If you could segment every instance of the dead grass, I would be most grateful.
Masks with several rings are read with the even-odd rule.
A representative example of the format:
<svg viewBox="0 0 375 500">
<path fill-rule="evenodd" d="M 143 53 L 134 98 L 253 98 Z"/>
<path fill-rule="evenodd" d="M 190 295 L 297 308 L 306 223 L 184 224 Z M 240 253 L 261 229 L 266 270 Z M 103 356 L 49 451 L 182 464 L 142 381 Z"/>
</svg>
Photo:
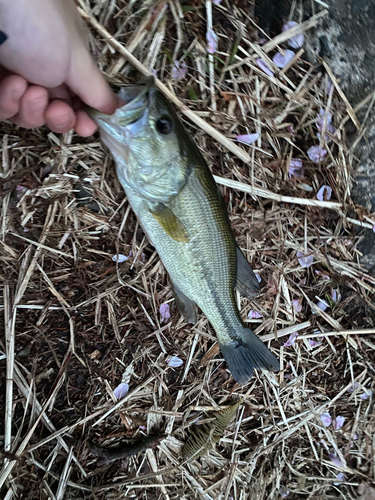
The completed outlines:
<svg viewBox="0 0 375 500">
<path fill-rule="evenodd" d="M 160 87 L 180 109 L 186 125 L 204 154 L 224 194 L 236 238 L 256 272 L 260 273 L 262 292 L 254 302 L 238 298 L 244 319 L 251 308 L 261 313 L 264 319 L 246 320 L 281 359 L 282 371 L 276 376 L 261 372 L 244 388 L 234 383 L 218 351 L 213 331 L 203 315 L 194 327 L 185 324 L 174 306 L 166 272 L 142 233 L 115 175 L 112 161 L 96 136 L 87 140 L 68 134 L 58 137 L 44 129 L 27 131 L 2 123 L 1 276 L 5 284 L 2 297 L 3 324 L 1 338 L 1 403 L 6 408 L 3 463 L 0 475 L 4 498 L 56 499 L 71 498 L 171 498 L 238 499 L 317 498 L 355 498 L 374 482 L 374 428 L 373 401 L 370 391 L 374 389 L 374 303 L 375 279 L 360 266 L 358 244 L 375 223 L 375 216 L 350 202 L 351 175 L 356 160 L 346 140 L 344 124 L 351 119 L 363 136 L 365 131 L 357 115 L 359 108 L 373 105 L 373 95 L 353 109 L 334 79 L 334 91 L 327 95 L 324 68 L 306 63 L 300 50 L 288 69 L 269 77 L 257 67 L 254 59 L 272 57 L 274 49 L 286 40 L 285 33 L 258 46 L 259 32 L 246 2 L 200 3 L 161 2 L 79 1 L 81 13 L 92 27 L 91 47 L 103 71 L 114 85 L 139 79 L 139 75 L 127 61 L 131 59 L 140 73 L 157 72 Z M 242 397 L 243 404 L 215 450 L 193 464 L 183 462 L 179 453 L 190 426 Z M 137 441 L 145 434 L 167 434 L 157 447 L 119 461 L 99 466 L 97 457 L 89 453 L 88 440 L 106 446 Z M 320 107 L 332 111 L 338 134 L 327 146 L 328 156 L 322 164 L 312 163 L 305 154 L 309 146 L 319 144 L 314 122 Z M 210 66 L 205 49 L 206 20 L 219 36 L 219 49 Z M 183 58 L 190 69 L 185 80 L 171 79 L 171 62 Z M 301 179 L 287 177 L 290 159 L 302 157 L 306 171 Z M 327 414 L 346 417 L 343 428 L 324 427 L 320 415 Z M 235 135 L 258 132 L 260 138 L 252 147 L 236 143 Z M 315 3 L 316 14 L 304 22 L 303 29 L 311 29 L 325 13 L 321 1 Z M 166 324 L 161 323 L 158 306 L 167 301 L 172 305 L 172 319 Z M 332 200 L 318 203 L 316 192 L 325 183 L 333 188 Z M 118 403 L 112 391 L 122 381 L 130 384 L 129 393 Z M 298 251 L 313 255 L 314 265 L 303 269 L 296 256 Z M 184 367 L 173 369 L 166 362 L 168 354 L 184 359 Z M 283 346 L 292 331 L 300 333 L 293 346 Z M 113 254 L 132 255 L 121 265 L 112 260 Z M 315 305 L 324 298 L 330 306 L 324 311 Z M 296 298 L 302 301 L 301 313 L 292 306 Z M 335 485 L 339 471 L 345 474 L 344 481 Z M 332 301 L 332 290 L 337 290 L 337 302 Z M 309 340 L 322 341 L 312 346 Z"/>
</svg>

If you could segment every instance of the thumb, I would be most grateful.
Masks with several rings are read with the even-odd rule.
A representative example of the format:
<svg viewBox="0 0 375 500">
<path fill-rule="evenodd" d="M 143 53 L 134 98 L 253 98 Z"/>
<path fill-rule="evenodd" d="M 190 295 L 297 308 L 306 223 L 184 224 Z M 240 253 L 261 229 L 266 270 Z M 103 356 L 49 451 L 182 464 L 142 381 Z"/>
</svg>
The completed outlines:
<svg viewBox="0 0 375 500">
<path fill-rule="evenodd" d="M 81 44 L 80 48 L 76 47 L 72 57 L 71 63 L 65 84 L 86 104 L 106 114 L 112 114 L 118 106 L 118 100 L 116 95 L 105 80 L 103 75 L 100 71 L 87 49 Z"/>
</svg>

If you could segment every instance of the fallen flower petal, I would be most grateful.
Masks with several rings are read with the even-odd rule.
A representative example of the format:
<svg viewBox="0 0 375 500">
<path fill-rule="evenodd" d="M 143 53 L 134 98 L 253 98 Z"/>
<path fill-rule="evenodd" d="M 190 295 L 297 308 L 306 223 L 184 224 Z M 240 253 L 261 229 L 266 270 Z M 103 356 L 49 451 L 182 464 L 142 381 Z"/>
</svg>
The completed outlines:
<svg viewBox="0 0 375 500">
<path fill-rule="evenodd" d="M 300 265 L 305 268 L 309 268 L 312 265 L 313 261 L 313 255 L 306 255 L 301 252 L 298 251 L 297 253 L 297 257 Z"/>
<path fill-rule="evenodd" d="M 330 454 L 328 455 L 332 463 L 339 467 L 343 467 L 344 465 L 339 458 L 334 454 Z"/>
<path fill-rule="evenodd" d="M 301 48 L 304 42 L 304 35 L 305 34 L 301 33 L 299 34 L 294 36 L 290 38 L 287 42 L 289 46 L 295 49 L 297 49 Z M 282 32 L 284 32 L 294 27 L 299 25 L 297 22 L 293 21 L 288 21 L 290 22 L 285 23 L 282 28 Z"/>
<path fill-rule="evenodd" d="M 323 413 L 320 417 L 324 426 L 327 427 L 331 424 L 332 420 L 330 414 L 328 413 Z"/>
<path fill-rule="evenodd" d="M 332 289 L 331 295 L 332 301 L 336 303 L 338 299 L 338 289 Z"/>
<path fill-rule="evenodd" d="M 315 270 L 315 272 L 317 275 L 321 275 L 321 277 L 325 279 L 330 280 L 330 276 L 326 274 L 325 275 L 322 271 L 318 270 Z"/>
<path fill-rule="evenodd" d="M 347 392 L 351 393 L 354 392 L 354 391 L 358 386 L 359 385 L 357 381 L 356 383 L 355 381 L 354 386 L 352 385 L 348 387 Z"/>
<path fill-rule="evenodd" d="M 327 185 L 323 185 L 319 190 L 316 196 L 318 200 L 323 201 L 327 201 L 331 199 L 332 193 L 332 189 L 331 187 Z"/>
<path fill-rule="evenodd" d="M 181 61 L 176 60 L 173 64 L 173 68 L 172 69 L 171 74 L 174 79 L 183 79 L 186 77 L 187 71 L 187 66 L 185 61 L 179 62 Z"/>
<path fill-rule="evenodd" d="M 272 71 L 263 59 L 259 58 L 255 60 L 255 62 L 268 76 L 273 77 L 274 75 L 273 71 Z"/>
<path fill-rule="evenodd" d="M 322 341 L 317 341 L 313 339 L 309 339 L 308 341 L 310 346 L 312 347 L 316 347 L 322 344 Z"/>
<path fill-rule="evenodd" d="M 303 174 L 304 170 L 303 163 L 301 159 L 291 159 L 290 162 L 288 172 L 289 177 L 294 176 L 298 178 Z"/>
<path fill-rule="evenodd" d="M 165 322 L 169 320 L 171 316 L 170 312 L 170 308 L 168 304 L 167 303 L 163 303 L 162 305 L 161 303 L 159 310 L 161 317 L 162 321 Z"/>
<path fill-rule="evenodd" d="M 215 5 L 220 5 L 222 1 L 223 0 L 212 0 Z"/>
<path fill-rule="evenodd" d="M 172 356 L 167 358 L 167 363 L 170 367 L 174 368 L 178 368 L 178 367 L 182 366 L 183 362 L 179 357 L 175 356 Z"/>
<path fill-rule="evenodd" d="M 114 262 L 118 262 L 121 263 L 126 261 L 130 258 L 128 256 L 121 254 L 117 254 L 113 256 L 112 259 Z"/>
<path fill-rule="evenodd" d="M 375 224 L 372 229 L 375 234 Z"/>
<path fill-rule="evenodd" d="M 207 51 L 209 54 L 213 54 L 216 52 L 218 43 L 218 38 L 216 34 L 213 30 L 209 30 L 206 34 L 207 44 Z"/>
<path fill-rule="evenodd" d="M 372 395 L 372 391 L 371 390 L 367 390 L 366 392 L 360 395 L 360 397 L 362 400 L 366 400 Z"/>
<path fill-rule="evenodd" d="M 298 332 L 293 332 L 288 339 L 284 344 L 284 346 L 290 346 L 294 345 L 295 341 L 295 340 L 298 336 Z"/>
<path fill-rule="evenodd" d="M 17 185 L 16 190 L 17 191 L 24 191 L 26 188 L 25 187 L 21 185 Z"/>
<path fill-rule="evenodd" d="M 255 273 L 256 279 L 257 277 L 258 282 L 261 282 L 262 278 L 261 277 L 258 273 Z"/>
<path fill-rule="evenodd" d="M 260 138 L 258 133 L 254 133 L 252 134 L 236 135 L 236 138 L 239 142 L 250 145 L 251 144 Z"/>
<path fill-rule="evenodd" d="M 329 304 L 324 300 L 320 301 L 318 301 L 317 306 L 317 307 L 323 311 L 325 311 L 329 306 Z"/>
<path fill-rule="evenodd" d="M 338 430 L 343 426 L 345 421 L 345 417 L 341 416 L 337 416 L 336 419 L 333 420 L 332 425 L 334 430 Z"/>
<path fill-rule="evenodd" d="M 342 480 L 343 481 L 345 480 L 345 476 L 343 472 L 340 472 L 336 477 L 337 480 L 340 481 L 340 482 L 338 482 L 332 483 L 335 485 L 339 485 Z"/>
<path fill-rule="evenodd" d="M 301 312 L 302 310 L 302 299 L 295 299 L 291 301 L 291 302 L 293 309 L 297 312 Z"/>
<path fill-rule="evenodd" d="M 316 125 L 319 131 L 322 131 L 323 129 L 325 119 L 326 121 L 326 126 L 327 126 L 332 123 L 331 122 L 332 118 L 332 114 L 328 112 L 322 108 L 320 108 L 320 110 L 316 120 Z"/>
<path fill-rule="evenodd" d="M 283 68 L 292 60 L 295 55 L 295 53 L 289 49 L 284 49 L 284 55 L 280 52 L 278 52 L 273 56 L 272 60 L 278 68 Z"/>
<path fill-rule="evenodd" d="M 307 154 L 310 160 L 315 163 L 320 163 L 324 158 L 327 154 L 327 150 L 323 149 L 319 146 L 312 146 L 307 150 Z"/>
<path fill-rule="evenodd" d="M 127 393 L 129 390 L 129 384 L 125 383 L 120 383 L 113 391 L 116 398 L 118 400 L 122 399 Z"/>
<path fill-rule="evenodd" d="M 248 312 L 248 318 L 251 319 L 255 319 L 262 318 L 263 316 L 262 314 L 257 311 L 253 310 L 250 310 L 249 314 Z"/>
</svg>

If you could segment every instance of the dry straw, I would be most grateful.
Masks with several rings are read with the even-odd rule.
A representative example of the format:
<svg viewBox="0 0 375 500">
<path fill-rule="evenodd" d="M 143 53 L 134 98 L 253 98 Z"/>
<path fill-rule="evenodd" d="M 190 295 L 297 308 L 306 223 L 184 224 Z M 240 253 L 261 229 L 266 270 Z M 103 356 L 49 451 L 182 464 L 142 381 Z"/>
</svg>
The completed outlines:
<svg viewBox="0 0 375 500">
<path fill-rule="evenodd" d="M 351 178 L 355 157 L 347 145 L 344 125 L 350 120 L 359 128 L 358 138 L 366 132 L 366 118 L 374 102 L 374 92 L 355 107 L 349 102 L 326 62 L 323 68 L 307 63 L 300 49 L 286 69 L 276 70 L 271 56 L 292 36 L 313 29 L 328 14 L 322 1 L 313 2 L 316 13 L 310 18 L 298 2 L 292 2 L 291 19 L 306 19 L 300 26 L 257 45 L 263 32 L 256 24 L 252 2 L 145 2 L 79 0 L 79 12 L 91 29 L 90 46 L 100 66 L 112 84 L 117 87 L 156 71 L 158 88 L 178 107 L 185 125 L 204 154 L 223 193 L 237 241 L 261 279 L 261 294 L 252 301 L 238 297 L 242 317 L 280 358 L 282 370 L 276 375 L 258 373 L 245 388 L 234 383 L 220 354 L 213 331 L 203 315 L 194 327 L 183 322 L 175 307 L 166 272 L 131 211 L 115 175 L 112 160 L 96 136 L 85 140 L 70 133 L 59 137 L 43 129 L 27 131 L 2 123 L 0 252 L 1 274 L 4 284 L 1 304 L 4 317 L 0 347 L 5 391 L 1 397 L 5 414 L 3 462 L 0 473 L 5 498 L 160 498 L 211 499 L 250 498 L 355 498 L 358 483 L 373 484 L 372 399 L 374 364 L 374 277 L 360 265 L 361 243 L 372 232 L 375 216 L 350 202 Z M 216 447 L 198 461 L 185 463 L 179 453 L 191 426 L 204 423 L 213 413 L 241 399 L 244 404 Z M 106 447 L 128 446 L 158 432 L 166 435 L 154 449 L 99 467 L 86 442 Z M 329 109 L 338 132 L 325 145 L 327 156 L 321 164 L 310 161 L 307 148 L 318 143 L 316 119 L 320 109 Z M 211 58 L 206 55 L 206 29 L 213 29 L 218 36 L 218 50 Z M 173 59 L 186 61 L 187 78 L 175 81 L 171 75 Z M 304 170 L 302 177 L 288 177 L 291 160 L 302 159 Z M 250 146 L 239 143 L 235 136 L 257 132 L 260 138 Z M 165 301 L 171 306 L 172 318 L 163 324 L 158 309 Z M 270 78 L 255 63 L 261 55 L 275 70 Z M 331 200 L 318 200 L 316 194 L 322 185 L 333 187 Z M 121 382 L 130 386 L 124 398 L 117 402 L 113 391 Z M 184 361 L 182 368 L 169 367 L 168 358 L 175 355 Z M 333 422 L 325 428 L 320 415 L 328 413 Z M 333 91 L 327 93 L 327 73 L 333 82 Z M 115 262 L 117 254 L 129 257 L 125 262 Z M 306 268 L 299 252 L 311 260 Z M 337 430 L 338 417 L 344 417 L 344 425 Z"/>
</svg>

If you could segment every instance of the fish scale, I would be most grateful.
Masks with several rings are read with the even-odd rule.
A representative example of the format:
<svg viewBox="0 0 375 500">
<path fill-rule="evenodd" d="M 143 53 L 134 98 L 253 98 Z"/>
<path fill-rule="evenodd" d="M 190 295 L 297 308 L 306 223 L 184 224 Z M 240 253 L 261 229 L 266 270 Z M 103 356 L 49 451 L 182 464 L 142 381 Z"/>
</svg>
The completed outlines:
<svg viewBox="0 0 375 500">
<path fill-rule="evenodd" d="M 249 328 L 242 323 L 235 299 L 235 286 L 245 296 L 250 297 L 259 290 L 259 286 L 255 276 L 233 237 L 225 204 L 209 169 L 200 152 L 183 127 L 171 105 L 156 89 L 152 78 L 144 85 L 126 87 L 120 97 L 127 103 L 110 116 L 91 110 L 87 110 L 98 124 L 103 142 L 107 145 L 115 160 L 117 174 L 129 201 L 151 243 L 156 249 L 170 277 L 177 305 L 187 321 L 194 323 L 197 319 L 195 305 L 199 307 L 207 317 L 216 332 L 221 351 L 235 380 L 241 384 L 248 382 L 255 368 L 277 371 L 280 367 L 277 359 Z"/>
</svg>

